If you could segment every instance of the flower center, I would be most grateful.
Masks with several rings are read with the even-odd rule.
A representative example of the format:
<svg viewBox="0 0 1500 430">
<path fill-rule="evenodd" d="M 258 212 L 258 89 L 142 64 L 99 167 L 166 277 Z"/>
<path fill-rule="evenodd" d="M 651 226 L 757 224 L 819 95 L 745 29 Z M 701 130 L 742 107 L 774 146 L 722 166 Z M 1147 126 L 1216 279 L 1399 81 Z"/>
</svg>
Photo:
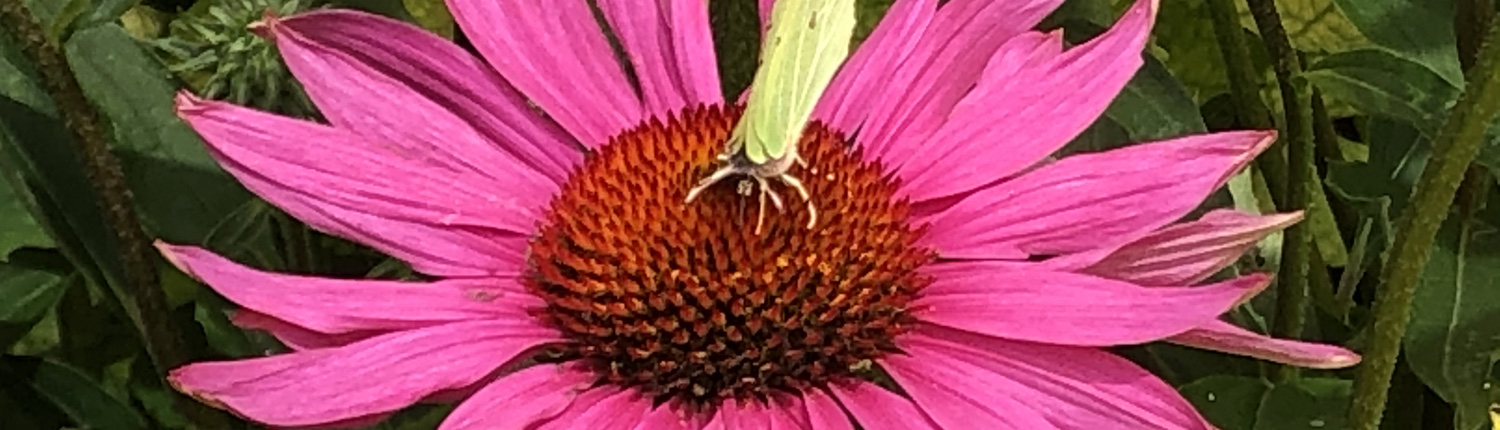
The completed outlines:
<svg viewBox="0 0 1500 430">
<path fill-rule="evenodd" d="M 754 233 L 758 191 L 749 178 L 724 180 L 690 203 L 683 203 L 689 188 L 714 170 L 740 109 L 710 107 L 687 110 L 675 118 L 651 122 L 617 136 L 586 161 L 556 197 L 529 252 L 533 264 L 527 287 L 548 303 L 539 316 L 562 330 L 571 341 L 564 354 L 594 367 L 604 382 L 636 388 L 661 400 L 675 398 L 708 405 L 727 397 L 763 397 L 774 390 L 793 390 L 856 375 L 876 358 L 895 349 L 893 339 L 912 325 L 905 308 L 915 292 L 930 282 L 916 270 L 934 259 L 934 253 L 915 245 L 922 231 L 908 226 L 908 203 L 894 199 L 895 184 L 885 178 L 881 165 L 863 160 L 859 150 L 819 123 L 811 125 L 799 145 L 807 165 L 792 170 L 804 183 L 821 215 L 815 228 L 807 229 L 807 208 L 775 180 L 776 192 L 789 197 L 783 213 L 768 207 L 762 233 Z"/>
</svg>

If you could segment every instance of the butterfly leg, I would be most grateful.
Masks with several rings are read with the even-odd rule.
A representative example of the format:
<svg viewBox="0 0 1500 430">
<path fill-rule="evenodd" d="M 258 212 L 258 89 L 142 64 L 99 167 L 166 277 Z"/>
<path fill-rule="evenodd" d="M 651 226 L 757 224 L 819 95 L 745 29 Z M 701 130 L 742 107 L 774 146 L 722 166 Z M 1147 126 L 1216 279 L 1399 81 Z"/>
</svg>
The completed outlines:
<svg viewBox="0 0 1500 430">
<path fill-rule="evenodd" d="M 770 183 L 763 178 L 754 177 L 758 184 L 761 191 L 759 195 L 759 206 L 756 227 L 754 231 L 757 235 L 761 233 L 763 225 L 765 210 L 765 201 L 768 196 L 779 213 L 784 211 L 784 204 L 778 193 L 770 188 Z"/>
<path fill-rule="evenodd" d="M 802 182 L 792 175 L 785 173 L 776 177 L 781 181 L 797 191 L 799 195 L 806 203 L 809 214 L 809 218 L 807 228 L 811 228 L 816 224 L 817 218 L 817 210 L 815 205 L 810 198 L 810 194 Z"/>
<path fill-rule="evenodd" d="M 684 203 L 691 203 L 700 194 L 716 183 L 739 172 L 731 166 L 726 166 L 716 171 L 711 175 L 700 180 L 696 186 L 690 189 Z"/>
</svg>

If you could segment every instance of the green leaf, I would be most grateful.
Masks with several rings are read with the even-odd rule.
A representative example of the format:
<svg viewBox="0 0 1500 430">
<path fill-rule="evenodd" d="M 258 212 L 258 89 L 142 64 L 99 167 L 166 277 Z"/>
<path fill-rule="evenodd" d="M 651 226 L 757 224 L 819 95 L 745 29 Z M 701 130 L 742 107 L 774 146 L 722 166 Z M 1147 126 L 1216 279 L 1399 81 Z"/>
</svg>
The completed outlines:
<svg viewBox="0 0 1500 430">
<path fill-rule="evenodd" d="M 405 10 L 412 16 L 414 21 L 420 26 L 447 39 L 452 39 L 454 35 L 455 25 L 454 19 L 443 0 L 402 0 Z"/>
<path fill-rule="evenodd" d="M 67 262 L 55 253 L 38 251 L 27 253 L 20 253 L 12 262 L 0 262 L 0 323 L 18 323 L 33 322 L 40 319 L 57 304 L 66 289 L 66 279 L 69 269 Z"/>
<path fill-rule="evenodd" d="M 85 29 L 109 23 L 114 22 L 132 8 L 138 4 L 140 0 L 92 0 L 93 6 L 91 10 L 78 21 L 77 29 Z"/>
<path fill-rule="evenodd" d="M 28 208 L 34 205 L 28 189 L 15 187 L 11 184 L 24 184 L 23 180 L 17 176 L 5 180 L 0 180 L 0 263 L 8 261 L 7 257 L 11 252 L 24 247 L 53 248 L 55 244 L 42 227 L 32 216 Z M 13 176 L 20 172 L 11 171 L 0 175 Z"/>
<path fill-rule="evenodd" d="M 17 46 L 12 43 L 5 34 L 0 34 L 0 96 L 12 99 L 31 109 L 43 112 L 51 115 L 55 115 L 50 98 L 40 86 L 35 70 L 30 61 L 26 59 Z"/>
<path fill-rule="evenodd" d="M 350 8 L 377 14 L 403 21 L 412 22 L 413 18 L 404 4 L 404 0 L 330 0 L 326 3 L 336 7 Z"/>
<path fill-rule="evenodd" d="M 60 45 L 62 40 L 66 40 L 70 29 L 78 18 L 88 11 L 93 0 L 67 0 L 65 6 L 60 10 L 58 14 L 46 28 L 46 33 L 48 43 L 54 45 Z"/>
<path fill-rule="evenodd" d="M 1411 320 L 1404 342 L 1406 356 L 1413 371 L 1442 398 L 1455 405 L 1457 429 L 1474 429 L 1486 422 L 1486 410 L 1496 394 L 1491 386 L 1500 383 L 1490 372 L 1500 355 L 1500 338 L 1495 335 L 1495 327 L 1500 326 L 1500 258 L 1500 216 L 1487 219 L 1455 215 L 1449 217 L 1439 232 L 1438 241 L 1425 268 L 1415 296 Z M 1500 193 L 1490 193 L 1490 205 L 1500 202 Z"/>
<path fill-rule="evenodd" d="M 1152 34 L 1153 42 L 1165 55 L 1158 56 L 1172 75 L 1178 78 L 1195 100 L 1203 103 L 1216 94 L 1223 94 L 1229 91 L 1223 56 L 1216 40 L 1215 28 L 1206 8 L 1206 1 L 1180 1 L 1161 9 Z"/>
<path fill-rule="evenodd" d="M 1341 379 L 1323 378 L 1304 378 L 1285 384 L 1278 385 L 1269 391 L 1262 402 L 1257 415 L 1255 430 L 1324 430 L 1345 428 L 1345 415 L 1351 392 L 1351 381 Z"/>
<path fill-rule="evenodd" d="M 1333 267 L 1343 267 L 1348 263 L 1349 255 L 1324 188 L 1321 184 L 1312 183 L 1304 185 L 1308 188 L 1311 202 L 1305 213 L 1314 244 L 1324 264 Z"/>
<path fill-rule="evenodd" d="M 1275 0 L 1276 8 L 1292 44 L 1297 50 L 1312 53 L 1333 53 L 1368 47 L 1370 43 L 1337 7 L 1332 0 Z M 1247 27 L 1256 28 L 1244 2 L 1235 2 Z"/>
<path fill-rule="evenodd" d="M 858 19 L 858 23 L 853 36 L 853 44 L 850 51 L 854 53 L 858 45 L 868 38 L 878 24 L 881 18 L 884 17 L 895 0 L 856 0 Z"/>
<path fill-rule="evenodd" d="M 66 415 L 34 394 L 25 382 L 20 380 L 13 380 L 0 371 L 0 417 L 5 417 L 6 430 L 56 430 L 66 428 L 68 424 Z"/>
<path fill-rule="evenodd" d="M 1262 399 L 1271 388 L 1270 384 L 1259 378 L 1224 375 L 1215 375 L 1195 381 L 1178 389 L 1188 401 L 1213 424 L 1223 430 L 1253 430 Z"/>
<path fill-rule="evenodd" d="M 0 97 L 0 172 L 15 172 L 4 177 L 14 187 L 25 187 L 33 198 L 31 212 L 56 242 L 60 251 L 73 263 L 90 283 L 100 286 L 120 286 L 124 278 L 124 269 L 119 261 L 118 241 L 106 227 L 106 218 L 99 204 L 100 198 L 88 181 L 71 137 L 57 119 L 30 108 L 10 98 Z"/>
<path fill-rule="evenodd" d="M 274 220 L 277 210 L 261 199 L 251 199 L 222 220 L 201 243 L 207 248 L 212 249 L 229 259 L 264 270 L 273 271 L 285 271 L 289 269 L 285 255 L 277 245 L 277 237 Z"/>
<path fill-rule="evenodd" d="M 1404 207 L 1414 185 L 1430 154 L 1428 150 L 1428 139 L 1412 126 L 1395 120 L 1375 118 L 1369 121 L 1365 134 L 1369 145 L 1369 156 L 1366 162 L 1350 162 L 1334 161 L 1329 163 L 1329 172 L 1326 183 L 1331 191 L 1341 198 L 1357 202 L 1374 203 L 1383 198 L 1390 200 L 1390 213 L 1399 213 Z"/>
<path fill-rule="evenodd" d="M 1347 18 L 1368 38 L 1374 43 L 1392 50 L 1416 63 L 1428 68 L 1455 87 L 1463 84 L 1463 75 L 1457 56 L 1457 50 L 1453 24 L 1454 4 L 1452 0 L 1334 0 Z"/>
<path fill-rule="evenodd" d="M 71 366 L 54 360 L 25 357 L 7 356 L 0 360 L 0 373 L 11 379 L 24 380 L 37 396 L 48 401 L 66 414 L 79 428 L 106 430 L 126 430 L 147 429 L 146 420 L 124 401 L 107 393 L 98 382 L 83 372 Z"/>
<path fill-rule="evenodd" d="M 1383 50 L 1366 49 L 1329 55 L 1311 66 L 1303 76 L 1330 98 L 1345 101 L 1367 114 L 1408 121 L 1414 124 L 1428 136 L 1434 135 L 1449 108 L 1456 99 L 1459 89 L 1428 68 Z"/>
<path fill-rule="evenodd" d="M 709 2 L 710 22 L 718 67 L 721 77 L 721 88 L 726 100 L 737 100 L 741 92 L 749 86 L 759 61 L 760 25 L 758 16 L 758 2 L 754 0 L 718 0 Z"/>
<path fill-rule="evenodd" d="M 199 136 L 175 116 L 173 99 L 177 89 L 169 80 L 169 73 L 137 45 L 121 27 L 110 24 L 80 31 L 67 43 L 67 56 L 84 91 L 98 106 L 102 115 L 113 124 L 117 143 L 116 150 L 148 230 L 168 242 L 200 242 L 220 220 L 249 199 L 250 195 L 212 160 Z"/>
<path fill-rule="evenodd" d="M 1197 106 L 1186 90 L 1159 61 L 1148 55 L 1143 66 L 1103 113 L 1125 129 L 1131 139 L 1137 142 L 1145 142 L 1205 132 L 1206 128 Z"/>
<path fill-rule="evenodd" d="M 229 318 L 229 313 L 232 306 L 224 299 L 214 296 L 212 297 L 201 297 L 195 305 L 194 312 L 194 319 L 201 326 L 208 345 L 219 353 L 229 357 L 251 357 L 260 355 L 275 345 L 272 341 L 262 345 L 251 337 L 250 333 L 233 325 Z"/>
</svg>

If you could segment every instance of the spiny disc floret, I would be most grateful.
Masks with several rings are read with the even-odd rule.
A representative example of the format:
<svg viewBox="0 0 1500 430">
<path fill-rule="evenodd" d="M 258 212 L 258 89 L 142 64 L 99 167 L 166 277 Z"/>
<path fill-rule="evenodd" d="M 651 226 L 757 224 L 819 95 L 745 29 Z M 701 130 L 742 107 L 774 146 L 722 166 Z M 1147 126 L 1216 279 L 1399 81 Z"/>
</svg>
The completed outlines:
<svg viewBox="0 0 1500 430">
<path fill-rule="evenodd" d="M 738 180 L 730 179 L 704 192 L 693 204 L 682 203 L 696 181 L 713 170 L 739 110 L 709 107 L 696 109 L 622 133 L 592 157 L 561 190 L 530 249 L 533 266 L 527 285 L 548 304 L 538 315 L 564 332 L 571 341 L 565 353 L 595 368 L 604 383 L 635 387 L 660 399 L 674 398 L 707 405 L 724 398 L 763 396 L 774 390 L 798 389 L 849 376 L 895 348 L 893 339 L 911 326 L 906 303 L 927 281 L 915 270 L 933 259 L 932 253 L 915 245 L 921 232 L 908 226 L 907 203 L 893 199 L 894 187 L 877 163 L 867 162 L 841 138 L 815 122 L 801 142 L 807 164 L 800 172 L 817 206 L 827 214 L 810 230 L 805 207 L 788 204 L 786 212 L 767 217 L 763 231 L 756 235 L 754 198 L 744 196 Z"/>
</svg>

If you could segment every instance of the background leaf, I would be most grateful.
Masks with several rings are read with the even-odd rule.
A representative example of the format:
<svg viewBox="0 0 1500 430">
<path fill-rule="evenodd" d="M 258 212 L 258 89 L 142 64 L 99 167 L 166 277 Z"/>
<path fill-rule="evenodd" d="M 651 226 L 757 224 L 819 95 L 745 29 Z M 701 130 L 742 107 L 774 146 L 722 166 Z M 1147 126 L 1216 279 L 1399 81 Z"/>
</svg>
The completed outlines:
<svg viewBox="0 0 1500 430">
<path fill-rule="evenodd" d="M 48 401 L 66 414 L 79 427 L 87 429 L 114 430 L 143 430 L 147 428 L 144 418 L 122 400 L 104 391 L 98 382 L 72 366 L 50 359 L 41 359 L 29 357 L 6 356 L 0 359 L 0 377 L 14 381 L 22 381 L 34 391 L 35 395 Z"/>
<path fill-rule="evenodd" d="M 1124 128 L 1131 139 L 1137 142 L 1147 142 L 1205 132 L 1206 128 L 1196 105 L 1182 84 L 1155 58 L 1148 56 L 1143 66 L 1108 107 L 1104 115 Z"/>
<path fill-rule="evenodd" d="M 25 247 L 51 248 L 56 245 L 33 217 L 27 208 L 32 205 L 28 189 L 18 189 L 10 184 L 21 184 L 20 177 L 0 182 L 0 263 L 8 260 L 7 256 L 13 251 Z M 14 175 L 18 172 L 7 172 L 0 175 Z"/>
<path fill-rule="evenodd" d="M 201 241 L 221 219 L 249 199 L 251 195 L 231 178 L 212 160 L 200 138 L 175 115 L 172 100 L 178 88 L 169 81 L 169 73 L 138 46 L 121 27 L 111 24 L 80 31 L 67 44 L 68 58 L 85 93 L 97 104 L 102 115 L 113 125 L 117 143 L 116 150 L 148 230 L 167 241 L 193 243 Z"/>
<path fill-rule="evenodd" d="M 1289 383 L 1278 385 L 1268 392 L 1262 403 L 1257 416 L 1255 430 L 1324 430 L 1345 428 L 1345 414 L 1351 391 L 1351 381 L 1342 379 L 1324 378 L 1302 378 Z"/>
<path fill-rule="evenodd" d="M 20 253 L 9 262 L 0 262 L 0 322 L 32 322 L 40 319 L 55 306 L 62 296 L 66 286 L 65 280 L 71 270 L 66 261 L 59 255 L 43 251 Z"/>
<path fill-rule="evenodd" d="M 1457 55 L 1457 41 L 1454 35 L 1453 17 L 1455 12 L 1453 0 L 1333 0 L 1353 25 L 1374 43 L 1390 49 L 1401 56 L 1430 69 L 1452 85 L 1457 86 L 1462 84 L 1463 78 Z"/>
<path fill-rule="evenodd" d="M 1412 122 L 1425 134 L 1432 136 L 1458 95 L 1459 89 L 1428 68 L 1383 50 L 1365 49 L 1332 54 L 1312 64 L 1303 76 L 1327 96 L 1350 103 L 1364 113 Z"/>
<path fill-rule="evenodd" d="M 1490 210 L 1489 216 L 1468 218 L 1460 215 L 1450 216 L 1439 232 L 1437 245 L 1426 266 L 1415 298 L 1411 322 L 1404 340 L 1405 353 L 1414 372 L 1445 400 L 1455 404 L 1457 429 L 1472 429 L 1485 425 L 1488 406 L 1496 399 L 1496 375 L 1491 374 L 1491 369 L 1500 356 L 1500 298 L 1500 215 L 1500 210 Z M 1500 208 L 1500 193 L 1490 193 L 1489 202 Z"/>
<path fill-rule="evenodd" d="M 1195 381 L 1180 388 L 1182 395 L 1192 403 L 1198 411 L 1213 424 L 1223 430 L 1253 430 L 1262 399 L 1271 388 L 1270 384 L 1259 378 L 1224 375 L 1215 375 Z"/>
<path fill-rule="evenodd" d="M 415 22 L 422 27 L 447 39 L 452 39 L 455 31 L 455 21 L 443 0 L 402 0 L 405 9 L 412 17 Z"/>
</svg>

